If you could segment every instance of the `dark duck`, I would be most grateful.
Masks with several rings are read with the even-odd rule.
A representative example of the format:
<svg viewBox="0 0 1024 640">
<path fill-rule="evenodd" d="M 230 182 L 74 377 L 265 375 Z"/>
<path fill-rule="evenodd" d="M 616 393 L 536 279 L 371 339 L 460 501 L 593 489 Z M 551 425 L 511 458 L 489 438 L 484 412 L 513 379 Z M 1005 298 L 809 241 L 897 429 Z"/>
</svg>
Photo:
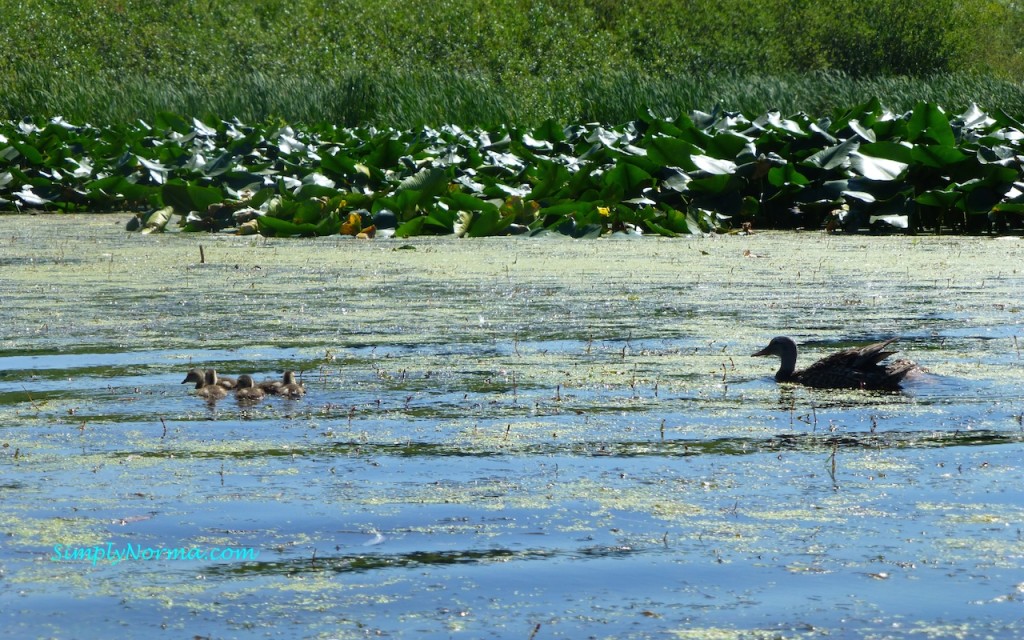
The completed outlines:
<svg viewBox="0 0 1024 640">
<path fill-rule="evenodd" d="M 861 347 L 847 349 L 827 356 L 804 369 L 796 370 L 797 347 L 794 341 L 787 337 L 774 337 L 767 346 L 751 356 L 758 357 L 778 356 L 782 364 L 775 376 L 776 382 L 787 382 L 817 388 L 884 390 L 898 390 L 904 378 L 919 367 L 908 359 L 882 363 L 895 352 L 886 349 L 895 342 L 895 338 Z"/>
</svg>

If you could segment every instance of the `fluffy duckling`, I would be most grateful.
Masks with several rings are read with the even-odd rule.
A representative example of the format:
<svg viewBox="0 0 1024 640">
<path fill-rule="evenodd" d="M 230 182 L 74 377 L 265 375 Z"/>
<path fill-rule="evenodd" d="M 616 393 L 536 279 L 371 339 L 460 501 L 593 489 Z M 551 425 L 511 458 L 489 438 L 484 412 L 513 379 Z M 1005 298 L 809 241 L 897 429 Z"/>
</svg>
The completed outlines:
<svg viewBox="0 0 1024 640">
<path fill-rule="evenodd" d="M 296 380 L 294 371 L 285 371 L 283 377 L 283 384 L 278 394 L 285 397 L 293 399 L 301 398 L 305 393 L 305 388 L 301 383 Z"/>
<path fill-rule="evenodd" d="M 262 400 L 265 396 L 265 391 L 259 386 L 257 386 L 252 377 L 246 374 L 244 374 L 238 377 L 235 393 L 236 398 L 240 401 L 255 402 Z"/>
<path fill-rule="evenodd" d="M 205 372 L 198 368 L 193 368 L 187 374 L 182 384 L 191 382 L 196 384 L 196 390 L 207 384 L 206 380 L 208 375 L 212 373 L 214 384 L 224 387 L 226 389 L 233 389 L 236 385 L 235 379 L 227 377 L 220 377 L 217 373 L 215 369 L 209 369 Z"/>
<path fill-rule="evenodd" d="M 230 390 L 236 388 L 237 384 L 238 384 L 235 378 L 227 377 L 222 377 L 218 375 L 215 369 L 209 369 L 207 373 L 212 372 L 214 383 L 224 387 L 226 389 Z"/>
<path fill-rule="evenodd" d="M 209 401 L 213 401 L 223 398 L 227 395 L 227 389 L 220 385 L 216 384 L 217 379 L 216 374 L 212 369 L 206 371 L 203 381 L 196 383 L 195 392 L 197 396 L 205 398 Z"/>
<path fill-rule="evenodd" d="M 205 374 L 200 368 L 192 368 L 187 374 L 185 378 L 180 384 L 192 383 L 196 384 L 196 389 L 201 388 L 205 383 Z"/>
<path fill-rule="evenodd" d="M 269 379 L 258 383 L 258 387 L 268 395 L 279 395 L 284 384 L 284 381 Z"/>
</svg>

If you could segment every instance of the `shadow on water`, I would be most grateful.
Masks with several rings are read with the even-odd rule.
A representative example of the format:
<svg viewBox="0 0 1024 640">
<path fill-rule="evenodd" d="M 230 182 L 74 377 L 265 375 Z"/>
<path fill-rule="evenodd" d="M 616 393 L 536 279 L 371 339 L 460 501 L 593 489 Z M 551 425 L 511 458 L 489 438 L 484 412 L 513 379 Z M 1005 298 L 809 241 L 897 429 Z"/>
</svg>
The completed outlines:
<svg viewBox="0 0 1024 640">
<path fill-rule="evenodd" d="M 357 572 L 369 572 L 388 569 L 415 569 L 423 567 L 482 563 L 529 559 L 544 559 L 550 555 L 541 551 L 529 552 L 517 552 L 505 549 L 492 549 L 484 551 L 418 552 L 394 555 L 381 554 L 325 556 L 276 562 L 251 562 L 215 565 L 207 571 L 208 575 L 227 577 L 249 574 L 295 576 L 306 573 Z"/>
<path fill-rule="evenodd" d="M 984 447 L 1024 443 L 1024 431 L 995 431 L 974 430 L 947 432 L 904 432 L 825 434 L 781 434 L 765 438 L 711 438 L 654 442 L 591 442 L 549 443 L 481 449 L 470 446 L 423 442 L 387 443 L 362 442 L 328 443 L 307 447 L 261 448 L 236 451 L 163 448 L 157 451 L 120 451 L 113 457 L 224 459 L 257 459 L 300 456 L 318 458 L 342 456 L 365 457 L 423 458 L 525 456 L 595 456 L 625 458 L 641 457 L 670 458 L 696 456 L 755 456 L 781 451 L 816 452 L 837 449 L 914 449 L 956 447 Z"/>
</svg>

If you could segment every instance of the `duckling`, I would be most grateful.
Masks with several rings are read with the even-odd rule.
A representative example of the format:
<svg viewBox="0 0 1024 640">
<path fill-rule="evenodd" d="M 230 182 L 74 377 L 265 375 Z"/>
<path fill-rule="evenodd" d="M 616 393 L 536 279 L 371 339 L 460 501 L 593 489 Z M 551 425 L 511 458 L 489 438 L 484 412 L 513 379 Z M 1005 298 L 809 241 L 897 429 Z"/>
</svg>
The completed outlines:
<svg viewBox="0 0 1024 640">
<path fill-rule="evenodd" d="M 235 391 L 235 396 L 239 401 L 254 402 L 261 400 L 265 397 L 265 393 L 263 389 L 256 385 L 252 377 L 246 374 L 242 374 L 237 381 L 237 387 Z"/>
<path fill-rule="evenodd" d="M 257 384 L 258 388 L 264 391 L 268 395 L 279 395 L 284 384 L 281 380 L 268 379 Z"/>
<path fill-rule="evenodd" d="M 296 381 L 295 375 L 293 371 L 285 371 L 283 377 L 283 384 L 278 394 L 291 399 L 297 399 L 302 397 L 305 393 L 305 388 L 301 383 Z"/>
<path fill-rule="evenodd" d="M 213 401 L 223 398 L 227 395 L 227 391 L 223 386 L 216 384 L 216 373 L 211 369 L 206 371 L 203 381 L 196 383 L 195 392 L 197 396 L 205 398 L 209 401 Z"/>
<path fill-rule="evenodd" d="M 209 369 L 208 372 L 212 372 L 215 383 L 229 390 L 236 388 L 237 382 L 235 378 L 227 377 L 220 377 L 217 373 L 215 369 Z"/>
<path fill-rule="evenodd" d="M 205 382 L 205 374 L 200 368 L 194 368 L 189 370 L 185 378 L 180 384 L 192 383 L 196 383 L 196 389 L 201 388 Z"/>
<path fill-rule="evenodd" d="M 198 368 L 193 368 L 187 374 L 182 384 L 192 382 L 197 384 L 196 389 L 200 388 L 206 384 L 206 377 L 212 371 L 214 383 L 227 389 L 233 389 L 236 385 L 235 379 L 227 377 L 220 377 L 217 373 L 215 369 L 210 369 L 205 372 Z"/>
</svg>

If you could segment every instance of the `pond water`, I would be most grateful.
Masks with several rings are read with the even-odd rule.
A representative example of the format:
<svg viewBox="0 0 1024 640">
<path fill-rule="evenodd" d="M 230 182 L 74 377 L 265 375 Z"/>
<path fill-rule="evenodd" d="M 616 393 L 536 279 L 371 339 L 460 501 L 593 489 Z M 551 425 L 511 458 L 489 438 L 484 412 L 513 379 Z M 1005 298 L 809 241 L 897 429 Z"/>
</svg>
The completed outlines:
<svg viewBox="0 0 1024 640">
<path fill-rule="evenodd" d="M 4 217 L 0 236 L 0 637 L 337 638 L 394 637 L 536 638 L 1014 637 L 1024 633 L 1024 300 L 1024 241 L 1014 238 L 824 236 L 815 232 L 683 239 L 283 240 L 201 235 L 128 235 L 119 216 Z M 899 335 L 901 353 L 927 368 L 897 393 L 810 390 L 776 385 L 773 361 L 748 357 L 780 333 L 797 339 L 803 364 L 839 348 Z M 308 395 L 244 406 L 230 397 L 210 406 L 180 382 L 193 365 L 261 378 L 300 371 Z M 122 561 L 82 553 L 126 551 Z M 168 558 L 179 547 L 202 557 Z"/>
</svg>

